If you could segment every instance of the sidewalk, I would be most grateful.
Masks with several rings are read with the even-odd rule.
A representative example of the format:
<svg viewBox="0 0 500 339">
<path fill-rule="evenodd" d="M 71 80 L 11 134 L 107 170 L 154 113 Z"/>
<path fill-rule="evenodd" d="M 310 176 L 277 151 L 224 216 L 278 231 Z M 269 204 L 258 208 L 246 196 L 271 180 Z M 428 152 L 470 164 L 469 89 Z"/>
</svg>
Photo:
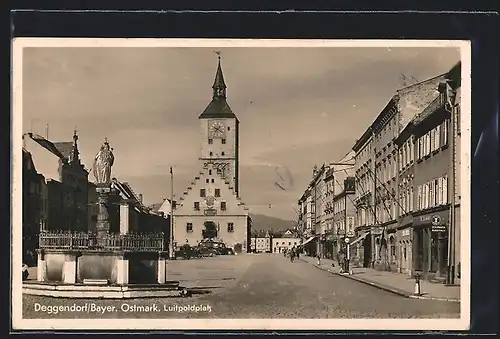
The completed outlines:
<svg viewBox="0 0 500 339">
<path fill-rule="evenodd" d="M 352 275 L 339 273 L 339 266 L 336 261 L 329 259 L 321 259 L 321 266 L 317 266 L 317 259 L 309 256 L 302 255 L 299 259 L 312 264 L 320 269 L 360 282 L 409 298 L 446 301 L 455 302 L 460 302 L 460 286 L 447 286 L 443 284 L 431 283 L 421 279 L 421 289 L 422 295 L 414 295 L 415 279 L 407 275 L 392 272 L 380 271 L 368 268 L 352 268 Z M 333 262 L 336 267 L 331 267 Z"/>
</svg>

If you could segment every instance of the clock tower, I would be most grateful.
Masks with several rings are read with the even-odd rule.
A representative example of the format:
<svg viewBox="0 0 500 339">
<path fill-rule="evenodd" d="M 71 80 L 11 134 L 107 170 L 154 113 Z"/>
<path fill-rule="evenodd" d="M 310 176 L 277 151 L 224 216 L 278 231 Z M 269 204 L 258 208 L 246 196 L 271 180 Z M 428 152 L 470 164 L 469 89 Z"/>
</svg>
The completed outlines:
<svg viewBox="0 0 500 339">
<path fill-rule="evenodd" d="M 236 196 L 239 196 L 239 170 L 238 166 L 239 146 L 239 122 L 236 116 L 232 111 L 227 102 L 227 90 L 221 66 L 220 55 L 218 61 L 218 65 L 212 89 L 212 100 L 200 116 L 199 116 L 201 132 L 201 149 L 200 160 L 204 168 L 211 164 L 234 189 Z"/>
</svg>

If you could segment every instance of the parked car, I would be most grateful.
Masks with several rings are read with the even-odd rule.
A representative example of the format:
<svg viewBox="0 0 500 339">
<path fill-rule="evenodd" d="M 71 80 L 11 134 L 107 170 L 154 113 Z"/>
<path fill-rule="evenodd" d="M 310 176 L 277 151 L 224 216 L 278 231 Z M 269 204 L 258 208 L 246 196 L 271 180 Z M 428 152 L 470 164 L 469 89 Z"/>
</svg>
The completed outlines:
<svg viewBox="0 0 500 339">
<path fill-rule="evenodd" d="M 198 245 L 198 249 L 202 256 L 205 257 L 212 257 L 216 255 L 218 253 L 217 252 L 213 245 L 213 242 L 207 241 L 203 241 L 205 242 L 200 242 Z"/>
</svg>

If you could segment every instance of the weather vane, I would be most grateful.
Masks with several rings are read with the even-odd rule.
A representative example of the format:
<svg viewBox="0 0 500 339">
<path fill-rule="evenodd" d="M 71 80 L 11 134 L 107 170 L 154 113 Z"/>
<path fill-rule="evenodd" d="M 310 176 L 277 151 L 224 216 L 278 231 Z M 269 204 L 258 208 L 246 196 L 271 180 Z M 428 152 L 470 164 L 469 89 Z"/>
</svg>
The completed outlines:
<svg viewBox="0 0 500 339">
<path fill-rule="evenodd" d="M 217 54 L 219 59 L 221 58 L 221 51 L 219 50 L 215 50 L 214 53 Z"/>
</svg>

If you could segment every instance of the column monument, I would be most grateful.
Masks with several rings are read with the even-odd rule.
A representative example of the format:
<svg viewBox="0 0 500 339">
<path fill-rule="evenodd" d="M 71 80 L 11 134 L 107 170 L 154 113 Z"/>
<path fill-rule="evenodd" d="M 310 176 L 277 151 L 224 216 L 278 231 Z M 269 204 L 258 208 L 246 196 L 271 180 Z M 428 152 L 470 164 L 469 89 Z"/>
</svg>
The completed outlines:
<svg viewBox="0 0 500 339">
<path fill-rule="evenodd" d="M 111 175 L 111 168 L 114 163 L 114 159 L 113 150 L 110 146 L 107 138 L 105 138 L 104 142 L 95 158 L 93 166 L 93 173 L 95 178 L 97 197 L 98 195 L 98 209 L 97 222 L 96 226 L 98 239 L 101 239 L 110 232 L 110 224 L 108 208 L 109 206 L 109 198 L 112 192 Z"/>
</svg>

